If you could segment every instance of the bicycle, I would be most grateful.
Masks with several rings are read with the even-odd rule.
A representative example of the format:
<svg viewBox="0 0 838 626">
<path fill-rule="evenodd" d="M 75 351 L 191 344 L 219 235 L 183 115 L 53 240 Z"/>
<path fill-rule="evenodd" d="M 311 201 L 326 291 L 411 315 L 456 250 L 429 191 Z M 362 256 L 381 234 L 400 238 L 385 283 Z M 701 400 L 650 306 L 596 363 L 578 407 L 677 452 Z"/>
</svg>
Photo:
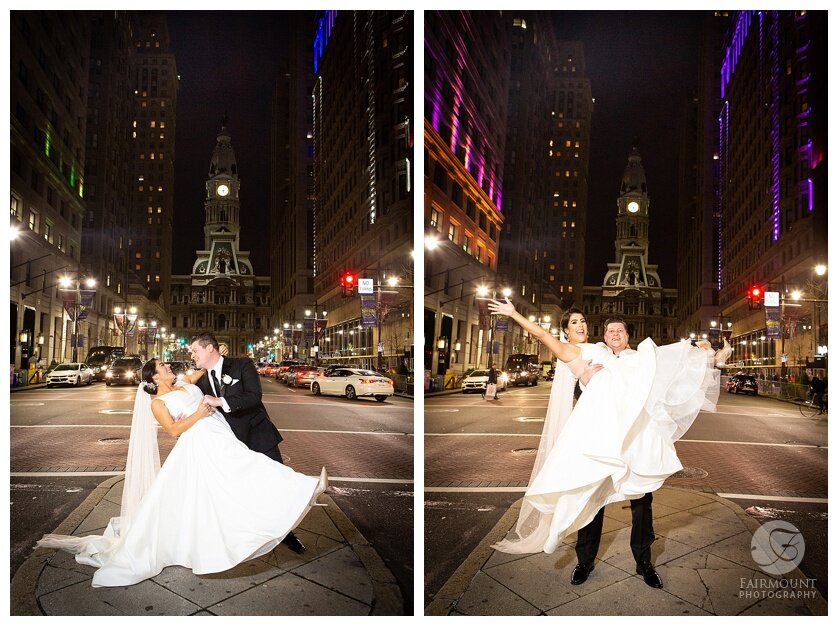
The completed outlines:
<svg viewBox="0 0 838 626">
<path fill-rule="evenodd" d="M 815 396 L 810 397 L 801 404 L 798 405 L 801 414 L 805 417 L 813 417 L 819 414 L 827 414 L 827 397 L 824 393 L 823 400 L 823 411 L 820 407 Z"/>
</svg>

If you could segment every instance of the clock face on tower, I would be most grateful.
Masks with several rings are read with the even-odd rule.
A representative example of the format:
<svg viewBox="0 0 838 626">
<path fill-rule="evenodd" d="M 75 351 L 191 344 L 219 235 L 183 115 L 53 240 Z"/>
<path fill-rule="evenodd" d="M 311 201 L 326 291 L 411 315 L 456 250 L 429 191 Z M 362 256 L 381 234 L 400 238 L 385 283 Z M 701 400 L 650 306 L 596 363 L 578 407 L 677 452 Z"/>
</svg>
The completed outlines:
<svg viewBox="0 0 838 626">
<path fill-rule="evenodd" d="M 228 195 L 229 191 L 229 187 L 225 184 L 222 184 L 217 187 L 217 193 L 218 195 L 223 197 Z"/>
<path fill-rule="evenodd" d="M 630 213 L 634 213 L 638 212 L 639 208 L 639 204 L 635 201 L 632 201 L 628 203 L 627 208 Z"/>
</svg>

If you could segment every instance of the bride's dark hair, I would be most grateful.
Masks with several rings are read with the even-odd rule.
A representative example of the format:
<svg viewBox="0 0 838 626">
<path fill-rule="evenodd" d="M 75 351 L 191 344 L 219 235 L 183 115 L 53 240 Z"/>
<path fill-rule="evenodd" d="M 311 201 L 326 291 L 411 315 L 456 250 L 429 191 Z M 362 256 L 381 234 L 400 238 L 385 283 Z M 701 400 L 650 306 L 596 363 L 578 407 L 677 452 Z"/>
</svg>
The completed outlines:
<svg viewBox="0 0 838 626">
<path fill-rule="evenodd" d="M 143 389 L 150 395 L 156 395 L 157 391 L 157 384 L 152 380 L 156 372 L 157 362 L 157 358 L 151 358 L 143 366 L 141 372 L 141 378 L 143 382 Z"/>
</svg>

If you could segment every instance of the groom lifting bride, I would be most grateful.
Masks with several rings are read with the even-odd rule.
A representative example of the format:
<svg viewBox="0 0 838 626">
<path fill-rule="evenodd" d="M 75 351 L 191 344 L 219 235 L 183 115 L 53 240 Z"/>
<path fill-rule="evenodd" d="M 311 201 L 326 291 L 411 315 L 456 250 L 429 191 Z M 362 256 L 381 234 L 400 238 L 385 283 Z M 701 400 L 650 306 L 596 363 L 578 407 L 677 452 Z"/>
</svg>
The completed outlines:
<svg viewBox="0 0 838 626">
<path fill-rule="evenodd" d="M 278 462 L 283 463 L 278 444 L 282 441 L 282 437 L 270 419 L 262 401 L 262 389 L 255 366 L 249 358 L 235 358 L 222 354 L 217 340 L 213 334 L 206 332 L 193 337 L 191 343 L 191 353 L 197 369 L 206 369 L 206 374 L 194 382 L 205 393 L 205 402 L 221 411 L 236 437 L 250 449 L 261 453 Z M 301 554 L 307 549 L 293 533 L 289 532 L 283 541 L 292 551 Z"/>
</svg>

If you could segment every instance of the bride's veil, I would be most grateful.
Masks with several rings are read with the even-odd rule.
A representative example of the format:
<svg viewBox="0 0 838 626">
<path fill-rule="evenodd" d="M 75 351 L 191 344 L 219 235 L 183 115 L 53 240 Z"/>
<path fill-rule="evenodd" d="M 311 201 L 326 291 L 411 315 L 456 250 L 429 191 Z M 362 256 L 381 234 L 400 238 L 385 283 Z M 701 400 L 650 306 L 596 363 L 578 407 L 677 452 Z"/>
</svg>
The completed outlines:
<svg viewBox="0 0 838 626">
<path fill-rule="evenodd" d="M 121 529 L 124 534 L 132 517 L 137 511 L 139 504 L 160 470 L 160 459 L 157 441 L 157 423 L 151 411 L 151 396 L 143 390 L 143 384 L 140 384 L 136 393 L 133 412 L 120 514 Z"/>
<path fill-rule="evenodd" d="M 564 362 L 557 360 L 555 368 L 555 374 L 542 433 L 536 458 L 529 481 L 530 485 L 546 461 L 557 439 L 565 425 L 573 409 L 573 395 L 577 379 Z M 524 497 L 515 529 L 502 541 L 492 547 L 505 553 L 540 553 L 549 535 L 552 514 L 540 512 Z M 567 343 L 562 335 L 561 342 Z"/>
<path fill-rule="evenodd" d="M 77 554 L 76 560 L 82 563 L 98 566 L 102 565 L 107 553 L 111 552 L 125 535 L 132 518 L 136 513 L 143 497 L 153 482 L 160 469 L 160 460 L 157 439 L 157 423 L 151 411 L 151 396 L 145 391 L 142 383 L 138 386 L 135 398 L 126 464 L 124 485 L 119 516 L 111 519 L 103 535 L 93 535 L 81 537 L 51 534 L 44 535 L 36 544 L 36 548 L 57 548 L 66 550 Z"/>
</svg>

